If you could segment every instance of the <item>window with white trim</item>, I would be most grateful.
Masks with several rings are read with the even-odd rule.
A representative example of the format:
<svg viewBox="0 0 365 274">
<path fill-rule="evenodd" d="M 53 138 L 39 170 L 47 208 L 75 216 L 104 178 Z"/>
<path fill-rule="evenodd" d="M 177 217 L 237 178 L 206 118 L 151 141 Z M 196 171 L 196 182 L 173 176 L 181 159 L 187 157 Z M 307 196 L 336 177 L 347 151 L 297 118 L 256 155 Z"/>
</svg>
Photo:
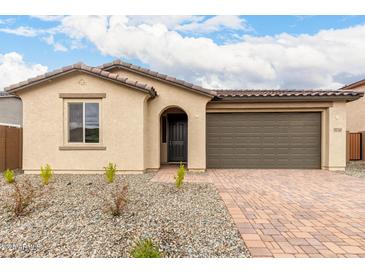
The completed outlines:
<svg viewBox="0 0 365 274">
<path fill-rule="evenodd" d="M 100 143 L 100 104 L 97 102 L 68 102 L 68 143 Z"/>
</svg>

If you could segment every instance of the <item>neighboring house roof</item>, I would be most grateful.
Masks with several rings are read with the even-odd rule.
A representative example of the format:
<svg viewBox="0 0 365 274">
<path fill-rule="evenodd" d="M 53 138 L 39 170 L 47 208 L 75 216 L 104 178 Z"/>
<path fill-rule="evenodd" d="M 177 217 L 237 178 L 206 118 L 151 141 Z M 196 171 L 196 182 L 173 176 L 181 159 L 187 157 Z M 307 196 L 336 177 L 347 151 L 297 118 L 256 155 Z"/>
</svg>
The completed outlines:
<svg viewBox="0 0 365 274">
<path fill-rule="evenodd" d="M 216 95 L 214 91 L 209 89 L 204 88 L 182 80 L 176 78 L 168 75 L 158 73 L 158 72 L 128 63 L 122 61 L 118 59 L 112 62 L 104 64 L 98 67 L 104 70 L 110 70 L 114 68 L 121 68 L 141 74 L 152 78 L 156 78 L 177 86 L 179 86 L 210 97 L 214 97 Z"/>
<path fill-rule="evenodd" d="M 289 90 L 279 90 L 269 89 L 263 90 L 246 89 L 242 90 L 214 90 L 217 92 L 216 101 L 227 100 L 234 100 L 251 101 L 259 99 L 260 100 L 286 100 L 290 101 L 299 100 L 329 100 L 327 99 L 336 100 L 341 100 L 345 99 L 348 101 L 352 101 L 365 95 L 361 92 L 350 90 L 297 90 L 293 89 Z"/>
<path fill-rule="evenodd" d="M 355 88 L 359 86 L 364 85 L 364 91 L 365 89 L 365 79 L 361 80 L 360 80 L 356 82 L 346 85 L 340 88 L 339 90 L 345 90 L 345 89 L 347 90 Z"/>
<path fill-rule="evenodd" d="M 10 98 L 8 97 L 18 98 L 16 95 L 10 94 L 7 92 L 0 91 L 0 98 Z"/>
<path fill-rule="evenodd" d="M 0 92 L 0 97 L 7 96 L 8 94 L 8 93 L 1 91 Z"/>
<path fill-rule="evenodd" d="M 152 86 L 135 81 L 114 73 L 107 72 L 99 68 L 87 66 L 81 63 L 78 63 L 73 65 L 64 67 L 29 79 L 25 81 L 9 86 L 4 89 L 6 92 L 13 93 L 29 87 L 64 75 L 72 72 L 77 71 L 83 72 L 120 84 L 145 92 L 149 94 L 153 97 L 156 96 L 156 92 Z"/>
</svg>

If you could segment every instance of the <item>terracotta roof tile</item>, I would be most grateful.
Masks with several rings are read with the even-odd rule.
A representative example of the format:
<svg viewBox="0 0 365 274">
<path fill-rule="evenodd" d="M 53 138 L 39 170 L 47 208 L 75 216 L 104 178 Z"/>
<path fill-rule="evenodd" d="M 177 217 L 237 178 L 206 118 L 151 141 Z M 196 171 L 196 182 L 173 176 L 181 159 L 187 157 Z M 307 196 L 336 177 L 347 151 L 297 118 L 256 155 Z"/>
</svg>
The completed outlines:
<svg viewBox="0 0 365 274">
<path fill-rule="evenodd" d="M 233 99 L 255 98 L 276 97 L 323 97 L 341 97 L 351 99 L 355 99 L 363 96 L 363 93 L 358 91 L 350 90 L 306 90 L 284 89 L 280 90 L 272 89 L 244 89 L 240 90 L 213 90 L 217 93 L 216 100 Z"/>
<path fill-rule="evenodd" d="M 111 73 L 98 68 L 88 66 L 81 63 L 78 63 L 73 65 L 68 66 L 37 76 L 13 85 L 9 86 L 4 89 L 7 92 L 12 93 L 32 85 L 37 84 L 47 79 L 57 77 L 69 72 L 74 71 L 82 71 L 90 74 L 117 82 L 121 84 L 130 86 L 134 88 L 138 89 L 150 94 L 153 97 L 157 95 L 153 87 L 143 83 L 140 83 L 136 81 L 132 81 L 125 77 L 121 77 L 117 74 Z"/>
</svg>

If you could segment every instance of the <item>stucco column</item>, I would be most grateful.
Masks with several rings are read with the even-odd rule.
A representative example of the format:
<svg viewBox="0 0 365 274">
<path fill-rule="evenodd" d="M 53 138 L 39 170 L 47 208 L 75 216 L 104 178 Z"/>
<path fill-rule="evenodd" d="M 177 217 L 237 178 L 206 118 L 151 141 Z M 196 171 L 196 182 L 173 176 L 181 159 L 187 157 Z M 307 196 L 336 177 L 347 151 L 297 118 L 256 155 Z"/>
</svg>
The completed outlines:
<svg viewBox="0 0 365 274">
<path fill-rule="evenodd" d="M 206 167 L 206 120 L 205 105 L 203 105 L 201 109 L 194 110 L 189 113 L 188 122 L 188 169 L 191 171 L 205 171 Z"/>
<path fill-rule="evenodd" d="M 332 107 L 328 108 L 328 170 L 344 170 L 346 166 L 346 102 L 334 102 Z"/>
</svg>

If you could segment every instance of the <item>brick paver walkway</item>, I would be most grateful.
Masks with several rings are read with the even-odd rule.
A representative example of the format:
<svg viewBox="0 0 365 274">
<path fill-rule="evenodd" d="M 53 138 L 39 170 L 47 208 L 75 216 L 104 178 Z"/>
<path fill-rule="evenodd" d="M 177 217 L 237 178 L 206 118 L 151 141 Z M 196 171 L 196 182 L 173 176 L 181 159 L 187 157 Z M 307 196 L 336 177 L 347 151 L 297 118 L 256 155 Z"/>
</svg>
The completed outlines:
<svg viewBox="0 0 365 274">
<path fill-rule="evenodd" d="M 215 184 L 239 230 L 250 252 L 253 257 L 365 257 L 365 180 L 333 172 L 318 170 L 237 170 L 218 169 L 209 170 L 205 173 L 189 173 L 186 178 L 186 182 L 207 182 Z M 154 177 L 152 181 L 172 182 L 177 167 L 162 168 Z"/>
</svg>

